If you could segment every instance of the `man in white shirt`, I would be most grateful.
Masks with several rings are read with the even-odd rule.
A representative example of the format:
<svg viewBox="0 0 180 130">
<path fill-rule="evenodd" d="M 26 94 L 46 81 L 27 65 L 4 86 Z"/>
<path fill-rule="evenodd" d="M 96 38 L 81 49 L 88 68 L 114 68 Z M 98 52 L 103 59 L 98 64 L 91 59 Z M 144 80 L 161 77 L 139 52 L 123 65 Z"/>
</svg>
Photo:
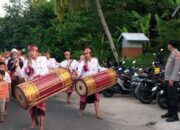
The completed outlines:
<svg viewBox="0 0 180 130">
<path fill-rule="evenodd" d="M 49 52 L 48 51 L 43 54 L 46 56 L 48 64 L 48 68 L 50 71 L 58 68 L 59 64 L 56 60 L 55 58 L 51 58 L 51 56 Z"/>
<path fill-rule="evenodd" d="M 47 62 L 47 58 L 44 56 L 38 56 L 38 47 L 34 45 L 30 45 L 32 46 L 28 46 L 29 54 L 30 54 L 30 58 L 27 64 L 27 67 L 24 68 L 28 68 L 30 72 L 27 73 L 25 70 L 27 69 L 20 69 L 18 62 L 16 65 L 16 70 L 20 77 L 25 77 L 27 76 L 29 80 L 31 80 L 40 76 L 47 75 L 45 74 L 49 73 Z M 45 114 L 46 108 L 46 104 L 44 101 L 36 106 L 30 109 L 31 119 L 32 117 L 32 122 L 30 126 L 30 128 L 35 128 L 38 123 L 38 117 L 40 117 L 40 130 L 44 130 Z"/>
<path fill-rule="evenodd" d="M 86 48 L 84 51 L 85 61 L 80 63 L 78 66 L 78 76 L 80 77 L 84 77 L 95 74 L 101 71 L 105 70 L 105 68 L 100 67 L 99 63 L 97 58 L 93 58 L 92 56 L 92 52 L 90 48 Z M 83 112 L 85 108 L 87 103 L 94 103 L 96 114 L 97 119 L 102 119 L 100 114 L 99 103 L 99 93 L 96 93 L 92 95 L 87 97 L 80 97 L 80 112 L 82 115 L 82 111 Z"/>
<path fill-rule="evenodd" d="M 72 78 L 75 78 L 77 76 L 77 72 L 78 62 L 75 60 L 71 59 L 71 52 L 70 51 L 66 51 L 64 54 L 65 58 L 65 60 L 60 63 L 60 67 L 66 68 L 71 74 Z M 71 103 L 70 99 L 71 101 L 71 97 L 73 90 L 73 85 L 72 87 L 66 90 L 67 96 L 67 103 L 70 104 Z"/>
</svg>

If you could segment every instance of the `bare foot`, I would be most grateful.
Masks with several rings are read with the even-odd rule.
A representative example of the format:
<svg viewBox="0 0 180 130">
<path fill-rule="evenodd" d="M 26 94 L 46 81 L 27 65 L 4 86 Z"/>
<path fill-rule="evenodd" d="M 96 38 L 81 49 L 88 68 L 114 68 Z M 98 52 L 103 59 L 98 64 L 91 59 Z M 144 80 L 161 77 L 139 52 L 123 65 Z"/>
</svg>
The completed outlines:
<svg viewBox="0 0 180 130">
<path fill-rule="evenodd" d="M 4 116 L 2 115 L 1 115 L 0 120 L 1 124 L 3 122 L 5 122 Z"/>
<path fill-rule="evenodd" d="M 79 115 L 82 116 L 83 112 L 84 111 L 79 111 Z"/>
<path fill-rule="evenodd" d="M 96 116 L 97 119 L 102 120 L 104 119 L 100 116 Z"/>
<path fill-rule="evenodd" d="M 44 127 L 40 127 L 40 130 L 44 130 Z"/>
<path fill-rule="evenodd" d="M 30 129 L 34 129 L 36 126 L 35 122 L 34 124 L 33 122 L 29 127 Z"/>
</svg>

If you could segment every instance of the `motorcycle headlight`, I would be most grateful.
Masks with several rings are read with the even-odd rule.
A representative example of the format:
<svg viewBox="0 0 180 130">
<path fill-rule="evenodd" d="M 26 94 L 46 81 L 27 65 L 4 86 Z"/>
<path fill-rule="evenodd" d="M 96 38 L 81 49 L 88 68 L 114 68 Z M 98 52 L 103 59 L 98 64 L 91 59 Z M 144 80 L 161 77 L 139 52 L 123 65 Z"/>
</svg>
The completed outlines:
<svg viewBox="0 0 180 130">
<path fill-rule="evenodd" d="M 164 92 L 162 89 L 160 92 L 161 96 Z"/>
</svg>

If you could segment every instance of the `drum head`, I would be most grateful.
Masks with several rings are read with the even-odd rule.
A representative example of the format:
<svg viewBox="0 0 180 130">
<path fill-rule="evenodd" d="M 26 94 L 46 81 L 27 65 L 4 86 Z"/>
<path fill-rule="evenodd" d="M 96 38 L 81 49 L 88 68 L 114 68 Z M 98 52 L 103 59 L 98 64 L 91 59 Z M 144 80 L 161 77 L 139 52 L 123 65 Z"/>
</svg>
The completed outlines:
<svg viewBox="0 0 180 130">
<path fill-rule="evenodd" d="M 18 102 L 23 109 L 28 109 L 28 102 L 26 97 L 22 90 L 18 87 L 15 89 L 15 96 Z"/>
<path fill-rule="evenodd" d="M 77 92 L 80 96 L 84 96 L 88 93 L 88 89 L 86 85 L 83 80 L 78 80 L 76 83 L 75 88 Z"/>
</svg>

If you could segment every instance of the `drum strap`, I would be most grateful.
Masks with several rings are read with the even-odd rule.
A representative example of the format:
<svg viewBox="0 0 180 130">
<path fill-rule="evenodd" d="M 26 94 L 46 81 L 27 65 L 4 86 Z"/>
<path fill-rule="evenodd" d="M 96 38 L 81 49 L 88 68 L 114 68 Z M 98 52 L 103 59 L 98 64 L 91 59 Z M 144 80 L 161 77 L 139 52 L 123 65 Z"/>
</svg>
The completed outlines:
<svg viewBox="0 0 180 130">
<path fill-rule="evenodd" d="M 70 67 L 73 61 L 74 60 L 70 60 L 67 65 L 66 68 L 69 70 Z"/>
</svg>

